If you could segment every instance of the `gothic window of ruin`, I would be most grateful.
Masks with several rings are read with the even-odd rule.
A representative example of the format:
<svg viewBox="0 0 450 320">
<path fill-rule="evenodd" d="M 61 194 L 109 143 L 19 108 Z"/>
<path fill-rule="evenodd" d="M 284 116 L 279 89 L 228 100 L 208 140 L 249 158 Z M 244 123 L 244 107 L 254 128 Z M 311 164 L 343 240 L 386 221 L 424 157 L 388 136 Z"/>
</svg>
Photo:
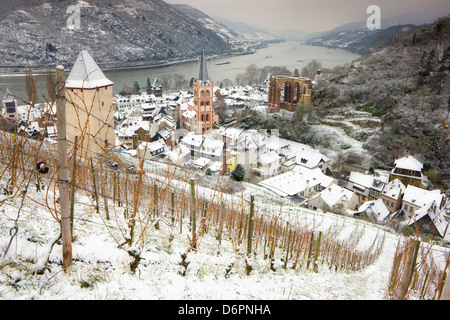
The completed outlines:
<svg viewBox="0 0 450 320">
<path fill-rule="evenodd" d="M 300 87 L 298 83 L 295 83 L 294 88 L 294 93 L 293 102 L 296 103 L 298 102 L 299 98 L 300 91 Z"/>
<path fill-rule="evenodd" d="M 285 82 L 284 87 L 284 99 L 283 101 L 287 103 L 292 103 L 292 99 L 291 86 L 289 82 Z"/>
</svg>

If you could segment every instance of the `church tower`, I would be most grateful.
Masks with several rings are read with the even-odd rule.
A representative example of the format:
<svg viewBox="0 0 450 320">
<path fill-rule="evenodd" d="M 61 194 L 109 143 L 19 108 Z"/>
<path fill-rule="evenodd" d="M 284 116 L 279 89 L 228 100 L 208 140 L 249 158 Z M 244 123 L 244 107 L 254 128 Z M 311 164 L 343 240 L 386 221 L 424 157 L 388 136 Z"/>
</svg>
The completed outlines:
<svg viewBox="0 0 450 320">
<path fill-rule="evenodd" d="M 213 103 L 213 81 L 208 80 L 208 76 L 205 57 L 204 54 L 204 50 L 203 50 L 200 58 L 200 62 L 199 75 L 197 81 L 193 85 L 194 104 L 193 107 L 196 112 L 196 125 L 195 132 L 198 134 L 203 134 L 212 129 L 216 119 L 217 122 L 217 117 L 214 112 Z"/>
<path fill-rule="evenodd" d="M 103 150 L 107 146 L 115 145 L 114 124 L 114 114 L 115 108 L 113 102 L 113 82 L 107 79 L 94 60 L 86 50 L 82 50 L 77 58 L 71 71 L 66 80 L 66 96 L 68 100 L 66 107 L 67 133 L 69 141 L 75 142 L 75 134 L 79 136 L 79 143 L 83 148 L 83 152 L 90 151 L 89 156 L 94 156 L 92 152 L 96 153 Z"/>
</svg>

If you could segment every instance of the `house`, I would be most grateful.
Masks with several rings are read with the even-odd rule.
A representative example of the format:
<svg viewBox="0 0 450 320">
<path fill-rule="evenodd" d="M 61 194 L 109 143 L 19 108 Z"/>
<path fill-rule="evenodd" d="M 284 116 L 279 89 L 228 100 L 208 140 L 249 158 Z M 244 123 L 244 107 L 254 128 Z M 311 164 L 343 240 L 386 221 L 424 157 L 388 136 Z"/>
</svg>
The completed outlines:
<svg viewBox="0 0 450 320">
<path fill-rule="evenodd" d="M 435 235 L 441 236 L 446 242 L 450 242 L 450 230 L 448 222 L 445 218 L 445 214 L 447 210 L 450 210 L 450 205 L 447 203 L 442 210 L 439 208 L 439 204 L 434 200 L 433 200 L 421 208 L 415 211 L 414 215 L 411 215 L 407 224 L 408 226 L 412 226 L 416 227 L 422 232 L 426 232 Z"/>
<path fill-rule="evenodd" d="M 355 192 L 359 198 L 360 204 L 370 200 L 374 200 L 378 199 L 384 186 L 387 181 L 388 177 L 382 176 L 375 176 L 363 174 L 359 172 L 352 171 L 349 176 L 349 180 L 344 187 Z"/>
<path fill-rule="evenodd" d="M 183 166 L 188 164 L 191 160 L 191 150 L 186 145 L 180 144 L 173 148 L 173 150 L 167 151 L 166 159 L 167 159 L 173 164 Z"/>
<path fill-rule="evenodd" d="M 386 207 L 390 213 L 394 213 L 400 209 L 403 195 L 406 189 L 405 185 L 398 179 L 394 179 L 385 185 L 380 196 Z"/>
<path fill-rule="evenodd" d="M 271 135 L 267 136 L 266 143 L 269 150 L 277 151 L 284 158 L 282 162 L 285 167 L 284 170 L 288 171 L 293 167 L 292 163 L 303 166 L 310 169 L 320 168 L 323 173 L 326 174 L 328 170 L 328 166 L 330 159 L 323 155 L 317 150 L 307 145 L 292 141 L 280 138 L 276 133 L 276 131 L 272 130 Z"/>
<path fill-rule="evenodd" d="M 347 209 L 354 210 L 357 206 L 359 202 L 358 197 L 355 193 L 347 189 L 341 187 L 336 184 L 332 184 L 332 185 L 326 188 L 319 193 L 308 200 L 308 208 L 315 210 L 320 209 L 326 211 L 330 210 L 335 211 L 333 210 Z"/>
<path fill-rule="evenodd" d="M 137 153 L 140 159 L 142 158 L 145 159 L 149 160 L 157 158 L 157 157 L 162 155 L 168 149 L 166 143 L 161 139 L 156 141 L 150 142 L 141 142 L 138 147 L 137 149 Z"/>
<path fill-rule="evenodd" d="M 332 185 L 337 183 L 336 179 L 330 177 L 323 174 L 320 169 L 310 169 L 300 166 L 296 166 L 295 168 L 288 172 L 280 174 L 274 177 L 259 182 L 260 185 L 284 197 L 297 197 L 306 198 L 315 192 L 319 192 L 326 188 L 330 187 Z"/>
<path fill-rule="evenodd" d="M 218 161 L 222 160 L 222 155 L 224 143 L 222 142 L 208 137 L 204 137 L 200 150 L 201 154 L 201 158 L 202 157 L 206 158 L 212 161 Z"/>
<path fill-rule="evenodd" d="M 181 144 L 187 147 L 190 151 L 191 159 L 193 159 L 196 157 L 201 157 L 201 153 L 200 150 L 203 140 L 203 139 L 202 135 L 198 135 L 193 132 L 189 132 L 185 137 L 181 139 L 180 144 Z"/>
<path fill-rule="evenodd" d="M 389 180 L 391 181 L 397 178 L 405 185 L 413 185 L 417 187 L 424 188 L 426 189 L 428 184 L 427 181 L 427 177 L 423 175 L 422 171 L 423 169 L 423 164 L 412 156 L 408 155 L 408 156 L 395 160 L 395 167 L 392 169 Z"/>
<path fill-rule="evenodd" d="M 160 112 L 153 120 L 150 127 L 149 133 L 151 141 L 155 141 L 161 139 L 163 139 L 167 146 L 175 146 L 175 140 L 176 124 L 175 120 L 171 117 Z"/>
<path fill-rule="evenodd" d="M 259 155 L 257 161 L 257 165 L 251 169 L 251 171 L 256 180 L 259 181 L 272 177 L 281 173 L 281 161 L 282 157 L 278 155 L 276 151 L 269 151 L 269 152 Z"/>
<path fill-rule="evenodd" d="M 408 185 L 405 191 L 402 202 L 402 208 L 403 212 L 408 214 L 409 217 L 411 217 L 420 209 L 432 202 L 435 201 L 438 208 L 440 208 L 442 203 L 443 197 L 440 190 L 433 190 L 431 191 L 420 188 L 413 185 Z"/>
<path fill-rule="evenodd" d="M 367 201 L 361 205 L 355 214 L 355 216 L 361 216 L 363 215 L 370 218 L 374 218 L 379 222 L 381 222 L 385 220 L 390 214 L 390 212 L 381 198 L 376 200 Z"/>
<path fill-rule="evenodd" d="M 195 160 L 202 157 L 208 159 L 212 161 L 221 161 L 224 143 L 220 141 L 204 136 L 200 134 L 196 134 L 193 132 L 189 132 L 180 142 L 191 150 L 191 160 Z"/>
<path fill-rule="evenodd" d="M 240 133 L 237 138 L 232 144 L 227 144 L 227 160 L 235 156 L 234 165 L 240 164 L 246 172 L 252 172 L 252 168 L 257 168 L 258 164 L 258 159 L 259 155 L 267 152 L 265 140 L 265 136 L 261 135 L 258 131 L 254 130 L 248 130 Z"/>
</svg>

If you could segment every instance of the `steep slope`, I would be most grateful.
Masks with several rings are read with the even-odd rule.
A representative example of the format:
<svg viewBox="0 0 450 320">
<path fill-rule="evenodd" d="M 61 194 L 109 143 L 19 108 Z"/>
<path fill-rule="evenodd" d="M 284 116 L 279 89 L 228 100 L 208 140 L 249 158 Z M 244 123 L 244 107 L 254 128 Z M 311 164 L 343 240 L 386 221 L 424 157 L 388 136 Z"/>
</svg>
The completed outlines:
<svg viewBox="0 0 450 320">
<path fill-rule="evenodd" d="M 57 64 L 70 65 L 82 49 L 87 49 L 101 66 L 122 63 L 151 63 L 159 60 L 184 58 L 197 56 L 202 45 L 208 54 L 231 53 L 231 46 L 214 30 L 206 28 L 200 23 L 180 12 L 161 0 L 94 0 L 78 1 L 77 5 L 80 9 L 80 29 L 67 29 L 67 21 L 72 14 L 68 12 L 69 3 L 56 0 L 48 0 L 43 3 L 39 1 L 4 2 L 0 3 L 0 49 L 1 60 L 0 65 L 4 70 L 9 71 L 30 65 L 34 68 L 53 66 Z"/>
<path fill-rule="evenodd" d="M 450 185 L 450 136 L 444 125 L 444 118 L 449 119 L 450 97 L 450 18 L 443 18 L 432 25 L 391 38 L 387 46 L 372 54 L 366 54 L 351 66 L 327 71 L 329 79 L 319 84 L 313 92 L 314 110 L 323 125 L 338 114 L 342 117 L 337 120 L 339 126 L 352 122 L 368 132 L 363 147 L 369 156 L 365 159 L 367 164 L 374 167 L 388 168 L 393 166 L 394 160 L 409 154 L 414 156 L 424 163 L 424 168 L 434 186 L 447 190 Z M 364 113 L 368 114 L 366 121 L 357 121 L 359 116 Z M 354 128 L 348 133 L 355 132 Z"/>
</svg>

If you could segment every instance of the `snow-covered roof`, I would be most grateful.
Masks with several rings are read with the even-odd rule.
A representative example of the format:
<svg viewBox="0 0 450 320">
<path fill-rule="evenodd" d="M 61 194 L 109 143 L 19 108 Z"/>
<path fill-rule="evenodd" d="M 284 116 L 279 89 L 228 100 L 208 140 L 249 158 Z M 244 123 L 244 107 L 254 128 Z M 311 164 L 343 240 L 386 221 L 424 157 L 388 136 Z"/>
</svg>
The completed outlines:
<svg viewBox="0 0 450 320">
<path fill-rule="evenodd" d="M 321 197 L 324 202 L 331 208 L 339 202 L 348 202 L 348 201 L 354 193 L 351 191 L 347 189 L 341 187 L 335 184 L 334 184 L 330 186 L 321 191 L 316 197 Z"/>
<path fill-rule="evenodd" d="M 321 170 L 317 168 L 315 169 L 310 169 L 300 166 L 296 166 L 291 170 L 274 177 L 262 181 L 258 184 L 282 196 L 293 196 L 304 191 L 307 187 L 310 188 L 320 184 L 322 188 L 328 188 L 334 181 L 334 179 L 323 174 Z"/>
<path fill-rule="evenodd" d="M 355 185 L 363 187 L 367 189 L 370 189 L 372 185 L 374 177 L 372 176 L 366 175 L 362 173 L 353 171 L 350 173 L 349 182 L 351 182 Z"/>
<path fill-rule="evenodd" d="M 413 157 L 409 155 L 408 156 L 395 160 L 395 167 L 398 168 L 416 171 L 421 171 L 423 167 L 423 164 Z"/>
<path fill-rule="evenodd" d="M 431 191 L 417 187 L 412 185 L 408 185 L 404 193 L 403 202 L 407 202 L 411 204 L 415 205 L 419 207 L 423 207 L 433 201 L 435 201 L 439 205 L 441 204 L 443 196 L 440 190 L 433 190 Z"/>
<path fill-rule="evenodd" d="M 197 113 L 195 110 L 188 110 L 190 109 L 186 110 L 186 111 L 182 113 L 182 116 L 187 119 L 191 119 L 195 117 Z"/>
<path fill-rule="evenodd" d="M 208 168 L 213 172 L 217 172 L 221 170 L 223 165 L 224 164 L 220 161 L 213 161 L 211 165 Z"/>
<path fill-rule="evenodd" d="M 3 99 L 3 102 L 7 103 L 16 101 L 14 96 L 7 87 L 6 92 L 6 93 Z"/>
<path fill-rule="evenodd" d="M 218 133 L 223 136 L 233 139 L 233 140 L 236 139 L 242 134 L 243 130 L 244 129 L 240 129 L 231 127 L 223 127 L 223 126 L 219 128 Z"/>
<path fill-rule="evenodd" d="M 179 144 L 172 150 L 167 152 L 167 157 L 174 163 L 179 164 L 183 164 L 183 162 L 189 155 L 190 157 L 190 149 L 184 145 L 180 144 Z"/>
<path fill-rule="evenodd" d="M 82 50 L 77 58 L 71 71 L 66 81 L 66 88 L 90 89 L 108 86 L 113 85 L 113 82 L 106 78 L 104 74 L 90 55 L 87 50 Z"/>
<path fill-rule="evenodd" d="M 220 156 L 222 153 L 224 142 L 207 138 L 206 137 L 203 141 L 201 148 L 201 152 L 215 156 Z"/>
<path fill-rule="evenodd" d="M 448 223 L 444 217 L 443 211 L 439 210 L 439 204 L 434 200 L 427 204 L 423 207 L 415 211 L 414 215 L 410 217 L 408 225 L 414 224 L 415 222 L 428 215 L 439 233 L 440 236 L 444 238 L 445 241 L 450 241 L 450 231 L 448 227 Z"/>
<path fill-rule="evenodd" d="M 193 132 L 189 132 L 181 141 L 183 143 L 188 146 L 191 146 L 199 148 L 201 145 L 203 141 L 203 137 L 202 135 L 198 135 Z"/>
<path fill-rule="evenodd" d="M 161 149 L 165 150 L 167 146 L 166 145 L 163 140 L 156 140 L 158 141 L 150 142 L 141 142 L 138 148 L 140 150 L 144 150 L 146 149 L 151 152 L 154 152 Z"/>
<path fill-rule="evenodd" d="M 119 126 L 117 126 L 115 131 L 117 132 L 119 136 L 126 136 L 131 137 L 135 132 L 137 130 L 140 128 L 145 129 L 143 130 L 149 131 L 150 125 L 149 121 L 144 121 L 141 116 L 137 116 L 137 117 L 128 118 L 123 121 Z"/>
<path fill-rule="evenodd" d="M 395 179 L 386 184 L 382 192 L 383 195 L 390 198 L 394 199 L 398 199 L 399 195 L 404 193 L 406 189 L 405 185 L 398 179 Z"/>
<path fill-rule="evenodd" d="M 201 169 L 205 167 L 211 160 L 206 158 L 200 157 L 193 161 L 192 164 L 193 166 Z"/>
<path fill-rule="evenodd" d="M 274 151 L 269 151 L 271 152 L 268 152 L 259 156 L 259 160 L 263 163 L 265 164 L 269 164 L 279 160 L 282 158 L 278 155 L 278 153 Z"/>
<path fill-rule="evenodd" d="M 363 212 L 370 216 L 372 216 L 376 218 L 378 222 L 380 222 L 384 220 L 390 213 L 388 209 L 386 207 L 382 199 L 378 199 L 373 201 L 368 201 L 364 203 L 359 207 L 358 212 L 361 213 Z"/>
</svg>

